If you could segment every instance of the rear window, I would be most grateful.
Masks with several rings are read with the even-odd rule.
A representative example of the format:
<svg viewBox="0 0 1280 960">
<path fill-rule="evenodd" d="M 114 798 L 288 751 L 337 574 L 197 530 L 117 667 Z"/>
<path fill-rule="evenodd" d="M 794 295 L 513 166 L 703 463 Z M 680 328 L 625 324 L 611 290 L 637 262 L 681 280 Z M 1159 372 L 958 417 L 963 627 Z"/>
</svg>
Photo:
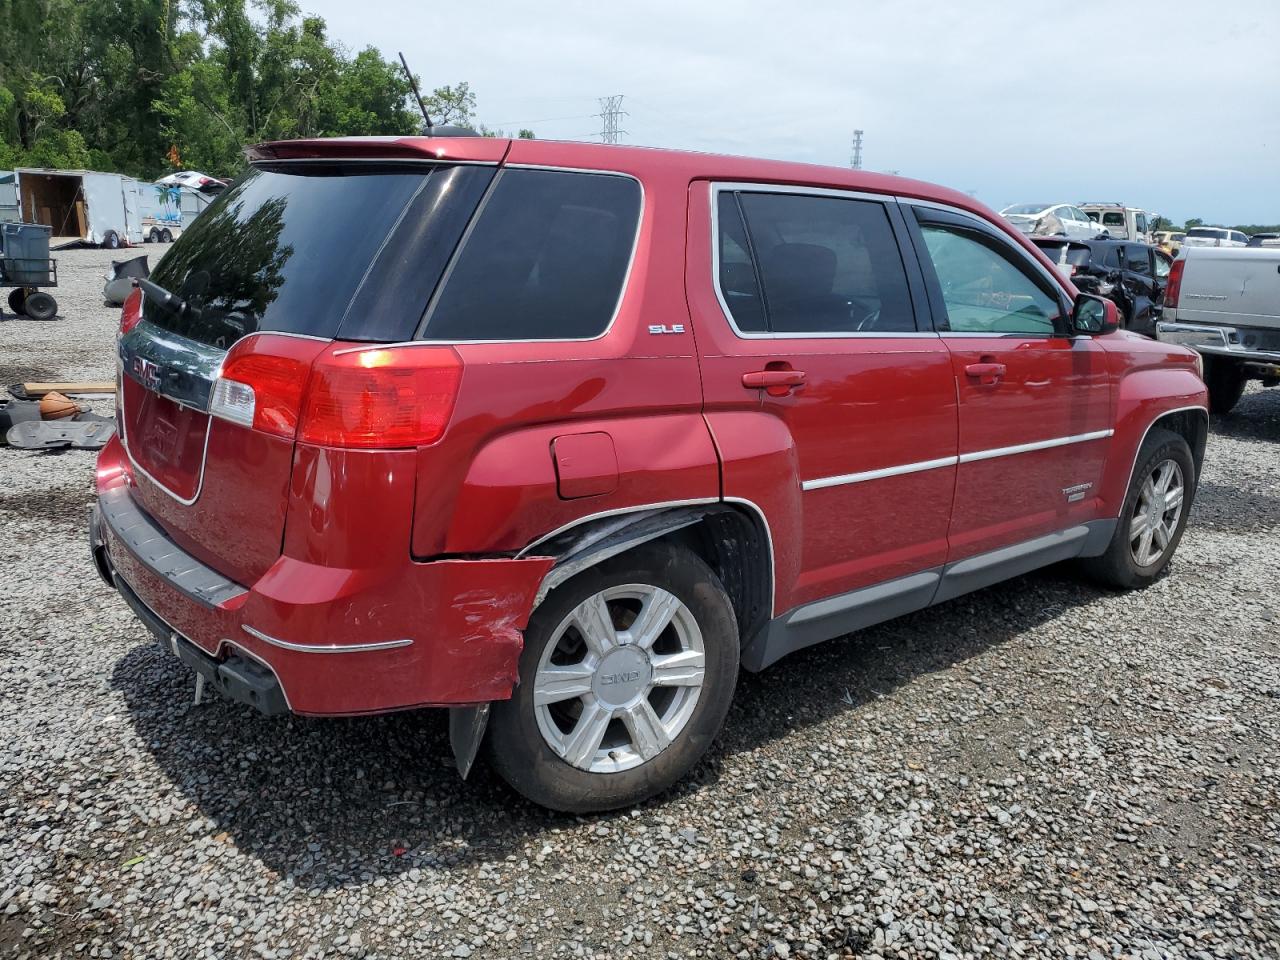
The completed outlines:
<svg viewBox="0 0 1280 960">
<path fill-rule="evenodd" d="M 1186 236 L 1193 237 L 1215 239 L 1227 239 L 1227 230 L 1207 228 L 1192 228 L 1187 231 Z"/>
<path fill-rule="evenodd" d="M 325 338 L 388 341 L 410 338 L 444 268 L 494 171 L 480 166 L 281 164 L 274 168 L 253 168 L 193 222 L 157 266 L 150 280 L 185 300 L 185 310 L 167 310 L 149 301 L 143 305 L 146 320 L 200 342 L 226 348 L 245 335 L 259 331 L 297 333 Z"/>
<path fill-rule="evenodd" d="M 642 202 L 639 182 L 620 175 L 508 168 L 502 172 L 449 271 L 420 331 L 423 339 L 449 341 L 491 341 L 589 339 L 605 333 L 617 309 L 635 246 Z"/>
<path fill-rule="evenodd" d="M 1112 226 L 1116 225 L 1123 226 L 1125 222 L 1124 214 L 1116 212 L 1103 213 L 1102 222 L 1104 226 Z"/>
</svg>

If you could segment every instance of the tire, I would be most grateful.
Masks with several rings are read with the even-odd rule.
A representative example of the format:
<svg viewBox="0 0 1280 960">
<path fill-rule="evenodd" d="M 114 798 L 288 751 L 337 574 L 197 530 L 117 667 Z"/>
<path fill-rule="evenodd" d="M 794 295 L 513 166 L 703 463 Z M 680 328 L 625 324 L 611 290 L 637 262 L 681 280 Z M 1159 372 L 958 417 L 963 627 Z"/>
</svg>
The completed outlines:
<svg viewBox="0 0 1280 960">
<path fill-rule="evenodd" d="M 121 246 L 120 239 L 117 233 L 113 231 L 107 231 L 103 238 L 101 246 L 106 249 L 116 250 Z"/>
<path fill-rule="evenodd" d="M 160 238 L 162 242 L 167 244 L 173 242 L 173 234 L 167 227 L 161 231 Z"/>
<path fill-rule="evenodd" d="M 1207 356 L 1203 358 L 1205 365 L 1204 377 L 1209 393 L 1209 408 L 1211 413 L 1221 415 L 1230 414 L 1242 396 L 1247 380 L 1238 366 L 1231 361 Z"/>
<path fill-rule="evenodd" d="M 1080 561 L 1087 575 L 1105 585 L 1125 590 L 1144 588 L 1154 582 L 1168 566 L 1184 532 L 1197 481 L 1192 453 L 1184 438 L 1170 431 L 1158 427 L 1151 430 L 1140 451 L 1116 530 L 1103 556 Z M 1158 492 L 1164 476 L 1170 477 L 1166 490 L 1180 489 L 1176 511 L 1166 494 Z M 1158 517 L 1159 528 L 1151 527 Z M 1150 479 L 1152 490 L 1144 489 Z M 1157 495 L 1167 500 L 1152 500 Z"/>
<path fill-rule="evenodd" d="M 24 306 L 24 310 L 28 318 L 38 321 L 48 321 L 54 319 L 57 314 L 57 303 L 54 297 L 47 293 L 37 290 L 27 296 Z"/>
<path fill-rule="evenodd" d="M 12 290 L 9 294 L 7 300 L 9 307 L 16 315 L 24 315 L 24 307 L 27 296 L 27 292 L 23 287 L 19 287 Z"/>
<path fill-rule="evenodd" d="M 151 243 L 157 243 L 161 242 L 161 234 L 159 229 L 152 227 L 146 237 L 146 242 Z"/>
<path fill-rule="evenodd" d="M 510 700 L 494 704 L 489 729 L 489 751 L 494 769 L 517 791 L 534 802 L 555 810 L 581 814 L 628 806 L 657 795 L 686 775 L 699 761 L 722 728 L 737 681 L 740 645 L 735 613 L 720 580 L 700 558 L 680 547 L 649 543 L 587 570 L 554 590 L 531 616 L 520 661 L 520 682 Z M 665 611 L 662 627 L 647 645 L 641 640 L 608 644 L 613 631 L 627 634 L 637 618 L 651 611 Z M 610 626 L 590 632 L 600 602 L 609 615 Z M 653 667 L 664 662 L 671 683 L 654 682 Z M 690 683 L 701 664 L 701 685 Z M 551 683 L 553 673 L 559 677 L 559 689 Z"/>
</svg>

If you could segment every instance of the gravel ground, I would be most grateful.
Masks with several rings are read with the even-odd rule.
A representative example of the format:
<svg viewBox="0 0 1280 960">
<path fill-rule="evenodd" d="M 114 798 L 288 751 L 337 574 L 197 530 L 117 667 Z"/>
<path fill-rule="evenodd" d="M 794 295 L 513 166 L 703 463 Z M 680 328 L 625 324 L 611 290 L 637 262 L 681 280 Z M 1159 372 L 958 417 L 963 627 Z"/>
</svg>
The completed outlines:
<svg viewBox="0 0 1280 960">
<path fill-rule="evenodd" d="M 789 658 L 764 675 L 743 677 L 726 733 L 691 781 L 634 811 L 582 819 L 552 815 L 520 800 L 483 767 L 464 785 L 452 771 L 443 716 L 433 713 L 341 721 L 268 720 L 223 701 L 191 707 L 192 677 L 164 653 L 92 571 L 83 535 L 93 455 L 0 451 L 0 939 L 0 956 L 43 957 L 852 957 L 1275 957 L 1280 955 L 1280 584 L 1280 391 L 1252 389 L 1232 416 L 1215 419 L 1199 498 L 1171 575 L 1140 594 L 1103 593 L 1054 568 Z M 0 380 L 109 376 L 115 315 L 98 297 L 106 252 L 62 253 L 62 320 L 0 323 Z"/>
</svg>

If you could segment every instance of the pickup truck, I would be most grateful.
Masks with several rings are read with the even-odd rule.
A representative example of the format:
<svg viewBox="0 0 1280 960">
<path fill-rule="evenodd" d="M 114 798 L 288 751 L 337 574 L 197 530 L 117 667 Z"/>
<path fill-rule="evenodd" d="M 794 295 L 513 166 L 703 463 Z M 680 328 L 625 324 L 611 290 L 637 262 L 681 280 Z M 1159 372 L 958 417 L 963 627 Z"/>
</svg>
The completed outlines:
<svg viewBox="0 0 1280 960">
<path fill-rule="evenodd" d="M 1209 389 L 1211 412 L 1219 414 L 1229 413 L 1238 402 L 1249 379 L 1260 379 L 1265 387 L 1280 384 L 1280 248 L 1201 247 L 1184 245 L 1171 270 L 1156 336 L 1162 341 L 1193 347 L 1204 356 L 1204 376 Z"/>
</svg>

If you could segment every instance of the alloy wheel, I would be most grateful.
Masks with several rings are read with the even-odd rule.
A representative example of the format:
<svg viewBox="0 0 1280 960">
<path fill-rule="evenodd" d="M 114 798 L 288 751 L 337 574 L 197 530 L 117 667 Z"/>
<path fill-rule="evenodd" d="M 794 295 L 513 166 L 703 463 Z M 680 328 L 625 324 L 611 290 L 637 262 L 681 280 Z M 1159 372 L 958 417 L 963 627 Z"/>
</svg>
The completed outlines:
<svg viewBox="0 0 1280 960">
<path fill-rule="evenodd" d="M 1154 465 L 1142 484 L 1134 509 L 1129 531 L 1130 547 L 1134 562 L 1140 567 L 1148 567 L 1157 563 L 1168 549 L 1178 525 L 1184 503 L 1185 485 L 1182 469 L 1174 459 L 1165 459 Z"/>
<path fill-rule="evenodd" d="M 555 753 L 576 768 L 595 773 L 614 773 L 636 767 L 663 752 L 684 730 L 699 700 L 705 677 L 705 658 L 702 634 L 690 609 L 674 594 L 649 584 L 622 584 L 594 593 L 573 609 L 557 627 L 544 650 L 533 680 L 534 709 L 540 734 Z"/>
</svg>

